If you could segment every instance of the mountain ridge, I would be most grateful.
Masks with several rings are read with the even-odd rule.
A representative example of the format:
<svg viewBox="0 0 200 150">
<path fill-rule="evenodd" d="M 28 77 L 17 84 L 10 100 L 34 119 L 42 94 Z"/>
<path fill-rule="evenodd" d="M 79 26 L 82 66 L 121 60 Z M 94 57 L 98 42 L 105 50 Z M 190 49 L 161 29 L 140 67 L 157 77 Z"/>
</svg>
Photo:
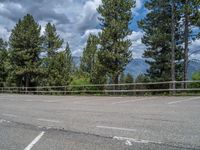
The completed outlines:
<svg viewBox="0 0 200 150">
<path fill-rule="evenodd" d="M 131 60 L 129 64 L 127 66 L 124 72 L 125 74 L 130 73 L 135 79 L 138 75 L 147 73 L 148 68 L 149 70 L 149 65 L 146 63 L 144 59 L 140 58 L 136 58 L 132 60 Z M 191 60 L 189 64 L 188 75 L 190 80 L 192 78 L 192 74 L 196 72 L 200 71 L 200 62 L 192 61 Z M 81 61 L 80 57 L 74 56 L 76 57 L 73 57 L 74 62 L 77 67 L 79 66 Z"/>
</svg>

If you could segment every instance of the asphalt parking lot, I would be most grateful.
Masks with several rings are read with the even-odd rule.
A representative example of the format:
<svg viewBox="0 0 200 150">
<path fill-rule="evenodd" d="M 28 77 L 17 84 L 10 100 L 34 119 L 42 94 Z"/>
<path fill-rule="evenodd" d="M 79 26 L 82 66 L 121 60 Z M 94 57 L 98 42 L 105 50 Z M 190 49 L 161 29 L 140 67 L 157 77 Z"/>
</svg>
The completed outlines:
<svg viewBox="0 0 200 150">
<path fill-rule="evenodd" d="M 44 96 L 22 95 L 12 95 L 0 94 L 0 150 L 131 150 L 135 149 L 140 150 L 145 150 L 167 149 L 171 150 L 188 149 L 200 149 L 200 97 L 108 97 L 86 96 Z"/>
</svg>

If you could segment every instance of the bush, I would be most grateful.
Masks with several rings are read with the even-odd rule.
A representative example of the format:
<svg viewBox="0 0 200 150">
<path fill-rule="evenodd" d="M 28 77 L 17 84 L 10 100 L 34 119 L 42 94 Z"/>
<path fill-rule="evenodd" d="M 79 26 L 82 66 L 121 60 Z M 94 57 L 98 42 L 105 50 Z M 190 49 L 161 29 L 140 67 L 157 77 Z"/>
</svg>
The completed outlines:
<svg viewBox="0 0 200 150">
<path fill-rule="evenodd" d="M 100 88 L 98 87 L 92 86 L 91 81 L 90 83 L 90 78 L 87 74 L 81 73 L 76 73 L 72 78 L 72 80 L 70 84 L 69 90 L 72 91 L 82 91 L 80 92 L 76 92 L 76 94 L 85 93 L 90 93 L 87 91 L 92 91 L 97 90 Z"/>
<path fill-rule="evenodd" d="M 200 72 L 197 72 L 192 75 L 192 80 L 197 81 L 197 80 L 200 81 Z M 193 88 L 200 88 L 200 83 L 192 83 L 191 86 Z"/>
</svg>

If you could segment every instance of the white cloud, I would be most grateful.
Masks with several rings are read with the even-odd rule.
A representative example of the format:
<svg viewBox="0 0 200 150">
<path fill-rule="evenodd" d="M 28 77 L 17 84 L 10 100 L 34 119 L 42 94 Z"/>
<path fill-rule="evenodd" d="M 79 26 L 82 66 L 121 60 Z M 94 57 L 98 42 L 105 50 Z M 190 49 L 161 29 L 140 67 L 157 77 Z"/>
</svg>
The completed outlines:
<svg viewBox="0 0 200 150">
<path fill-rule="evenodd" d="M 133 14 L 137 16 L 141 15 L 137 12 L 142 8 L 144 1 L 145 0 L 136 0 L 136 2 L 135 6 L 132 10 Z"/>
<path fill-rule="evenodd" d="M 98 14 L 96 10 L 101 3 L 101 0 L 90 0 L 86 2 L 83 7 L 82 11 L 81 11 L 77 21 L 77 29 L 80 31 L 84 31 L 88 29 L 92 29 L 95 28 L 98 24 L 98 20 L 97 18 Z"/>
<path fill-rule="evenodd" d="M 2 38 L 6 40 L 10 39 L 9 38 L 10 33 L 4 26 L 3 28 L 0 24 L 0 38 Z"/>
<path fill-rule="evenodd" d="M 31 1 L 23 0 L 17 1 L 19 0 L 11 0 L 7 1 L 0 1 L 0 36 L 7 40 L 8 40 L 11 31 L 18 19 L 21 18 L 28 13 L 32 14 L 36 20 L 42 27 L 41 33 L 43 33 L 45 28 L 46 23 L 50 22 L 56 24 L 57 31 L 64 40 L 69 43 L 74 55 L 80 56 L 86 43 L 88 37 L 90 33 L 95 34 L 95 35 L 102 31 L 99 28 L 99 23 L 97 18 L 99 14 L 96 10 L 101 3 L 101 0 L 56 0 L 58 1 L 50 0 L 37 0 Z M 132 45 L 133 53 L 133 57 L 141 57 L 144 46 L 141 42 L 141 38 L 143 34 L 142 32 L 135 32 L 129 37 L 133 42 L 133 47 Z M 136 0 L 136 8 L 134 8 L 135 13 L 136 11 L 142 8 L 142 0 Z"/>
<path fill-rule="evenodd" d="M 79 38 L 81 39 L 80 42 L 81 43 L 83 44 L 80 44 L 77 50 L 73 52 L 73 55 L 77 56 L 81 56 L 84 48 L 86 46 L 87 40 L 90 34 L 97 35 L 102 31 L 99 29 L 88 29 L 90 30 L 86 30 L 84 34 Z"/>
<path fill-rule="evenodd" d="M 146 47 L 142 42 L 142 40 L 141 40 L 144 34 L 143 32 L 139 31 L 137 32 L 135 31 L 134 30 L 130 36 L 128 36 L 128 40 L 129 38 L 132 42 L 132 45 L 130 49 L 131 50 L 133 54 L 133 58 L 142 58 L 143 53 L 146 48 Z"/>
<path fill-rule="evenodd" d="M 193 51 L 200 50 L 200 39 L 196 39 L 198 40 L 193 41 L 190 46 L 191 51 Z"/>
<path fill-rule="evenodd" d="M 136 5 L 135 9 L 141 9 L 142 7 L 142 0 L 136 0 Z"/>
<path fill-rule="evenodd" d="M 192 53 L 191 58 L 194 59 L 199 59 L 200 57 L 200 39 L 196 39 L 198 40 L 193 41 L 190 46 L 189 48 L 190 50 L 191 55 Z"/>
</svg>

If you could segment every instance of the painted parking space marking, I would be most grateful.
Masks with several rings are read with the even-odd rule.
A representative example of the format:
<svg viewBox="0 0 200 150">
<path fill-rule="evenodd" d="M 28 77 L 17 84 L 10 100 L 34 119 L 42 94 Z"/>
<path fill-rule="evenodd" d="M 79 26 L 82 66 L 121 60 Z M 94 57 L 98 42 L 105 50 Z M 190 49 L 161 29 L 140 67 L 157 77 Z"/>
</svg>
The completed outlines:
<svg viewBox="0 0 200 150">
<path fill-rule="evenodd" d="M 124 128 L 115 127 L 103 126 L 96 126 L 97 128 L 106 129 L 115 130 L 126 131 L 135 132 L 136 130 L 137 129 Z"/>
<path fill-rule="evenodd" d="M 36 143 L 40 140 L 45 133 L 44 131 L 42 132 L 29 144 L 24 150 L 31 150 Z"/>
<path fill-rule="evenodd" d="M 121 141 L 125 141 L 125 144 L 131 146 L 132 146 L 132 143 L 149 144 L 150 143 L 158 144 L 162 144 L 162 142 L 153 141 L 147 140 L 143 140 L 139 139 L 141 140 L 132 138 L 124 137 L 114 136 L 113 139 Z"/>
<path fill-rule="evenodd" d="M 179 103 L 191 101 L 196 100 L 200 100 L 200 97 L 192 97 L 194 98 L 190 98 L 185 100 L 173 101 L 168 103 L 168 105 L 176 104 Z"/>
<path fill-rule="evenodd" d="M 42 118 L 36 119 L 39 121 L 50 122 L 55 123 L 59 123 L 61 122 L 57 120 L 53 120 Z"/>
<path fill-rule="evenodd" d="M 154 99 L 153 97 L 151 98 L 145 98 L 133 100 L 121 101 L 112 103 L 112 105 L 121 104 L 129 103 L 136 102 L 149 100 Z"/>
</svg>

